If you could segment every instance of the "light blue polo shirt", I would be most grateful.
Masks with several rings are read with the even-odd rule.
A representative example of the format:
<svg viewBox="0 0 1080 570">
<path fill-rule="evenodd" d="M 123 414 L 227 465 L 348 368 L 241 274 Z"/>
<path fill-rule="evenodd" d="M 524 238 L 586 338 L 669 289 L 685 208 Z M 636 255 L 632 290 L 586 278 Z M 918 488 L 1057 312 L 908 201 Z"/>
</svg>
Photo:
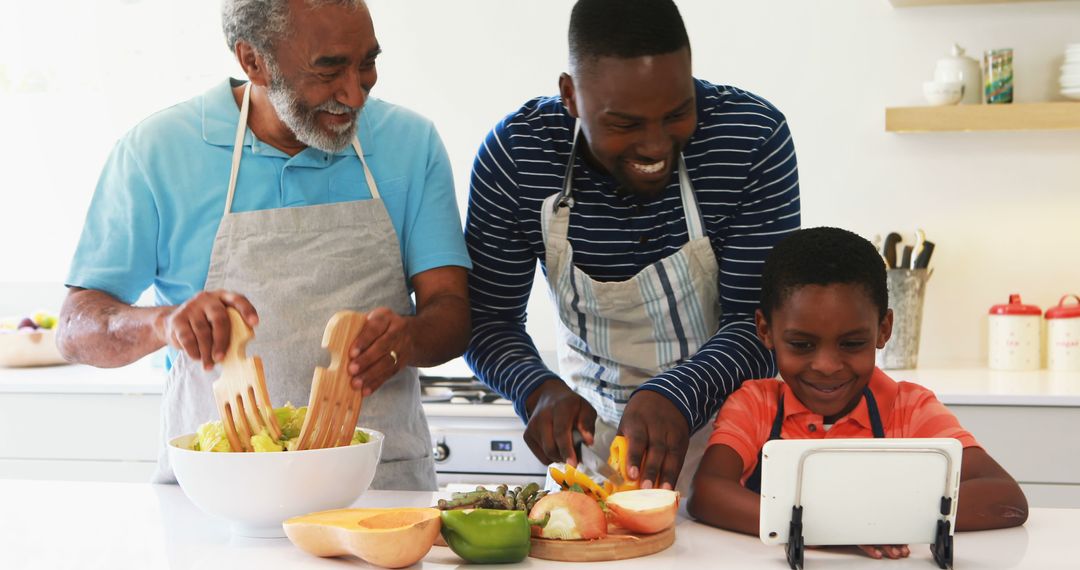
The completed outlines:
<svg viewBox="0 0 1080 570">
<path fill-rule="evenodd" d="M 224 209 L 239 111 L 230 88 L 236 80 L 227 80 L 202 95 L 152 115 L 118 140 L 101 174 L 66 284 L 106 292 L 129 304 L 153 285 L 157 305 L 178 305 L 204 288 L 212 246 Z M 444 266 L 472 267 L 464 243 L 447 152 L 431 121 L 408 110 L 371 97 L 362 109 L 358 134 L 368 164 L 397 234 L 407 279 L 426 270 Z M 292 157 L 258 139 L 247 131 L 233 205 L 233 212 L 333 203 L 371 198 L 360 162 L 351 146 L 333 155 L 310 147 Z"/>
</svg>

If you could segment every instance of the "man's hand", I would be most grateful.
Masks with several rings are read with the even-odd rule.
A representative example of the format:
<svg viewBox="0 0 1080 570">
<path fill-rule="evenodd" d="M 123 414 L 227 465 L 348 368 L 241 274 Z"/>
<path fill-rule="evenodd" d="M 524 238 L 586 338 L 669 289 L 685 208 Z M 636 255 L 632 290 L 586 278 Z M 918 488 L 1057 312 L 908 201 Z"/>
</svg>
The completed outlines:
<svg viewBox="0 0 1080 570">
<path fill-rule="evenodd" d="M 628 443 L 627 462 L 629 479 L 641 481 L 641 488 L 652 488 L 655 480 L 662 488 L 673 489 L 677 481 L 689 443 L 689 427 L 683 415 L 670 400 L 660 394 L 650 391 L 638 391 L 630 399 L 623 413 L 618 430 L 619 434 L 626 436 Z"/>
<path fill-rule="evenodd" d="M 529 396 L 526 405 L 529 417 L 524 436 L 525 441 L 535 456 L 543 463 L 565 462 L 576 466 L 578 461 L 573 444 L 573 433 L 575 429 L 580 433 L 585 444 L 592 445 L 593 441 L 596 417 L 595 409 L 561 380 L 554 378 L 546 381 Z"/>
<path fill-rule="evenodd" d="M 349 372 L 352 376 L 352 385 L 355 390 L 362 390 L 365 397 L 371 394 L 401 369 L 409 365 L 415 352 L 411 327 L 411 319 L 400 315 L 385 307 L 379 307 L 367 313 L 367 320 L 353 344 L 349 353 L 350 359 Z"/>
<path fill-rule="evenodd" d="M 183 351 L 194 361 L 202 361 L 204 370 L 211 370 L 215 364 L 223 360 L 230 342 L 231 328 L 227 308 L 231 307 L 237 309 L 249 326 L 254 327 L 258 324 L 258 316 L 254 307 L 244 296 L 237 293 L 221 290 L 200 292 L 162 317 L 155 325 L 155 330 L 163 342 Z"/>
</svg>

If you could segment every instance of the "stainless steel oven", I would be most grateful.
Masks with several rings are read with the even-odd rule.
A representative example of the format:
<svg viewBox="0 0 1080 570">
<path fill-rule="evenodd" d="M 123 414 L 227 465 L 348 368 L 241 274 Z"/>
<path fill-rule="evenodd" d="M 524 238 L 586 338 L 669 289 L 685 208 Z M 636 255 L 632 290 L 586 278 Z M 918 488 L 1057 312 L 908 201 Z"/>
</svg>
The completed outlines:
<svg viewBox="0 0 1080 570">
<path fill-rule="evenodd" d="M 533 481 L 543 486 L 547 467 L 535 458 L 523 440 L 524 425 L 514 412 L 511 404 L 473 377 L 421 376 L 423 406 L 428 419 L 439 487 L 470 485 L 522 485 Z"/>
</svg>

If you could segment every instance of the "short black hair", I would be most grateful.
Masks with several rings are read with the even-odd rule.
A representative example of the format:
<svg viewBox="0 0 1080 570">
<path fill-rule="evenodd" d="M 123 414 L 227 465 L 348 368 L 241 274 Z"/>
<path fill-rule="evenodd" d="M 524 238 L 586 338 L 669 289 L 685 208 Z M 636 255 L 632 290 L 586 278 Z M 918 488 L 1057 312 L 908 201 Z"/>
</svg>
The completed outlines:
<svg viewBox="0 0 1080 570">
<path fill-rule="evenodd" d="M 787 300 L 796 289 L 806 285 L 854 284 L 863 288 L 878 310 L 880 320 L 885 317 L 888 307 L 887 275 L 883 259 L 874 246 L 866 239 L 850 231 L 832 227 L 818 227 L 796 231 L 777 244 L 770 253 L 763 267 L 761 293 L 761 308 L 767 321 L 771 320 L 773 310 Z"/>
<path fill-rule="evenodd" d="M 683 20 L 673 0 L 578 0 L 572 10 L 569 29 L 569 51 L 571 64 L 576 65 L 600 57 L 632 58 L 670 53 L 685 48 L 689 49 L 689 41 Z"/>
</svg>

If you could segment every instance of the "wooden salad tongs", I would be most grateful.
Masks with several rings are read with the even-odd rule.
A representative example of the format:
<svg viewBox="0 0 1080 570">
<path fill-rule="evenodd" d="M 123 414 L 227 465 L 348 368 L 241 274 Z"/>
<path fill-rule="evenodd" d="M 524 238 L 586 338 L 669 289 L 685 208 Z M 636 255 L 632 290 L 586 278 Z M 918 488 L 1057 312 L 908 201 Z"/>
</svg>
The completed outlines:
<svg viewBox="0 0 1080 570">
<path fill-rule="evenodd" d="M 254 333 L 237 310 L 228 307 L 231 330 L 229 347 L 222 363 L 222 371 L 219 379 L 215 380 L 212 387 L 227 438 L 233 451 L 253 452 L 250 438 L 265 428 L 275 441 L 280 439 L 281 433 L 267 390 L 261 358 L 246 356 L 246 347 L 249 341 L 254 338 Z"/>
<path fill-rule="evenodd" d="M 348 354 L 350 347 L 366 322 L 366 314 L 352 311 L 339 311 L 332 316 L 325 329 L 322 345 L 331 353 L 331 361 L 328 368 L 315 367 L 308 410 L 301 428 L 297 450 L 316 449 L 348 445 L 353 438 L 362 402 L 362 392 L 354 389 L 351 384 L 351 375 L 348 370 L 349 359 Z"/>
</svg>

